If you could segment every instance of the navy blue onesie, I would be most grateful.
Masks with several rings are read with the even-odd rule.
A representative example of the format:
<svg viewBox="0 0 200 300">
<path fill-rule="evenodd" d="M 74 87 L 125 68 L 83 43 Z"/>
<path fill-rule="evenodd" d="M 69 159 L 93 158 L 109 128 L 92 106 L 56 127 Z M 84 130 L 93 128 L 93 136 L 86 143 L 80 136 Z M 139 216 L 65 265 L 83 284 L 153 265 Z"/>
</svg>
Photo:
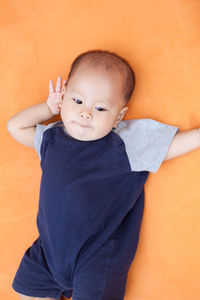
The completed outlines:
<svg viewBox="0 0 200 300">
<path fill-rule="evenodd" d="M 113 130 L 102 138 L 91 141 L 81 141 L 74 138 L 67 133 L 62 121 L 47 125 L 37 124 L 35 145 L 41 160 L 42 175 L 40 189 L 39 207 L 37 216 L 38 238 L 25 252 L 13 281 L 12 287 L 18 292 L 33 297 L 48 297 L 59 298 L 62 294 L 69 298 L 73 295 L 73 300 L 120 300 L 124 299 L 128 271 L 135 255 L 138 242 L 144 207 L 144 185 L 150 172 L 157 170 L 165 156 L 172 139 L 179 128 L 148 119 L 122 121 L 118 130 Z"/>
</svg>

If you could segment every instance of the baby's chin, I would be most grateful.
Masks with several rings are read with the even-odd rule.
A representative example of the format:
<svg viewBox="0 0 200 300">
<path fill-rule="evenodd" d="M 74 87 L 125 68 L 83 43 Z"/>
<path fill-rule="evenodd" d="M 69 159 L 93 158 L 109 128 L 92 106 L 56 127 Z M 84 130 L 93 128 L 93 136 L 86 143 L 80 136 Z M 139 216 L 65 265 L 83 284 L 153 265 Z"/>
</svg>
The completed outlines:
<svg viewBox="0 0 200 300">
<path fill-rule="evenodd" d="M 96 134 L 94 128 L 90 127 L 84 127 L 78 124 L 73 123 L 69 125 L 71 126 L 67 126 L 66 129 L 68 134 L 75 139 L 82 141 L 93 141 L 101 138 L 105 136 L 107 133 L 103 135 Z"/>
<path fill-rule="evenodd" d="M 71 128 L 71 126 L 68 126 L 66 129 L 68 134 L 73 138 L 81 141 L 86 141 L 95 140 L 95 139 L 91 134 L 91 132 L 89 132 L 88 132 L 90 128 L 90 131 L 91 131 L 91 128 L 81 127 L 83 128 Z"/>
</svg>

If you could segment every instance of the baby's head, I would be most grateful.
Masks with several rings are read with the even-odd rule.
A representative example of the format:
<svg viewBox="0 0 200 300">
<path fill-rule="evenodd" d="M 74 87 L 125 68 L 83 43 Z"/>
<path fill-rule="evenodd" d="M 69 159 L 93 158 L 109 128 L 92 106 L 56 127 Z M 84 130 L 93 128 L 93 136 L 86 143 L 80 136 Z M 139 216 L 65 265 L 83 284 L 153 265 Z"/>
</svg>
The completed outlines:
<svg viewBox="0 0 200 300">
<path fill-rule="evenodd" d="M 112 129 L 117 127 L 117 125 L 123 118 L 128 109 L 127 104 L 131 96 L 135 86 L 135 78 L 134 73 L 128 62 L 116 54 L 112 52 L 100 50 L 92 50 L 81 54 L 76 58 L 72 64 L 71 69 L 68 75 L 67 83 L 63 92 L 61 111 L 61 117 L 66 129 L 71 136 L 79 140 L 86 141 L 95 140 L 103 137 L 109 133 Z"/>
</svg>

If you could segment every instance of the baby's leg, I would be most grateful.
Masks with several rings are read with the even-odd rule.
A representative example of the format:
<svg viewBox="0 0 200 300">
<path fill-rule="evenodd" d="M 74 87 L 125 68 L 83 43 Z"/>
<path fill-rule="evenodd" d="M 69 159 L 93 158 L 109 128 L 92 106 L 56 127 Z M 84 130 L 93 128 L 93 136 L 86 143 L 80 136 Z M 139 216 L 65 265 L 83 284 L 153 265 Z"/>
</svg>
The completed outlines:
<svg viewBox="0 0 200 300">
<path fill-rule="evenodd" d="M 44 252 L 39 239 L 37 239 L 32 245 L 32 246 L 27 249 L 23 257 L 19 266 L 12 284 L 13 289 L 18 293 L 20 299 L 25 300 L 61 300 L 62 293 L 66 294 L 70 293 L 57 282 L 50 271 L 45 257 Z"/>
<path fill-rule="evenodd" d="M 20 299 L 25 300 L 61 300 L 61 298 L 59 299 L 47 297 L 43 298 L 45 297 L 41 298 L 37 297 L 32 297 L 28 296 L 18 293 L 18 294 L 20 298 Z"/>
<path fill-rule="evenodd" d="M 73 283 L 73 295 L 72 300 L 83 300 L 87 299 L 94 300 L 124 300 L 126 288 L 127 279 L 130 266 L 134 258 L 136 252 L 139 239 L 140 228 L 143 214 L 144 202 L 144 190 L 132 209 L 123 220 L 118 228 L 108 240 L 96 251 L 94 255 L 89 258 L 74 274 Z"/>
</svg>

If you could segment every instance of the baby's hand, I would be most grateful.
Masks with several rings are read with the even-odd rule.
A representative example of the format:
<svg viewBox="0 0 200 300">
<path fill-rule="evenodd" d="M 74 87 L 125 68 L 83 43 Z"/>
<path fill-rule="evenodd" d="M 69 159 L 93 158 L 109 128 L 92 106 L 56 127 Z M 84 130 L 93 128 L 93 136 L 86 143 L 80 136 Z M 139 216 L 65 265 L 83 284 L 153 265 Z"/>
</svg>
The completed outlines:
<svg viewBox="0 0 200 300">
<path fill-rule="evenodd" d="M 52 80 L 49 81 L 49 96 L 46 102 L 52 113 L 55 115 L 59 114 L 60 112 L 62 100 L 61 95 L 62 97 L 62 92 L 66 84 L 66 80 L 63 80 L 63 85 L 61 90 L 61 81 L 62 81 L 61 77 L 58 77 L 56 85 L 56 91 L 54 91 L 54 89 Z"/>
</svg>

